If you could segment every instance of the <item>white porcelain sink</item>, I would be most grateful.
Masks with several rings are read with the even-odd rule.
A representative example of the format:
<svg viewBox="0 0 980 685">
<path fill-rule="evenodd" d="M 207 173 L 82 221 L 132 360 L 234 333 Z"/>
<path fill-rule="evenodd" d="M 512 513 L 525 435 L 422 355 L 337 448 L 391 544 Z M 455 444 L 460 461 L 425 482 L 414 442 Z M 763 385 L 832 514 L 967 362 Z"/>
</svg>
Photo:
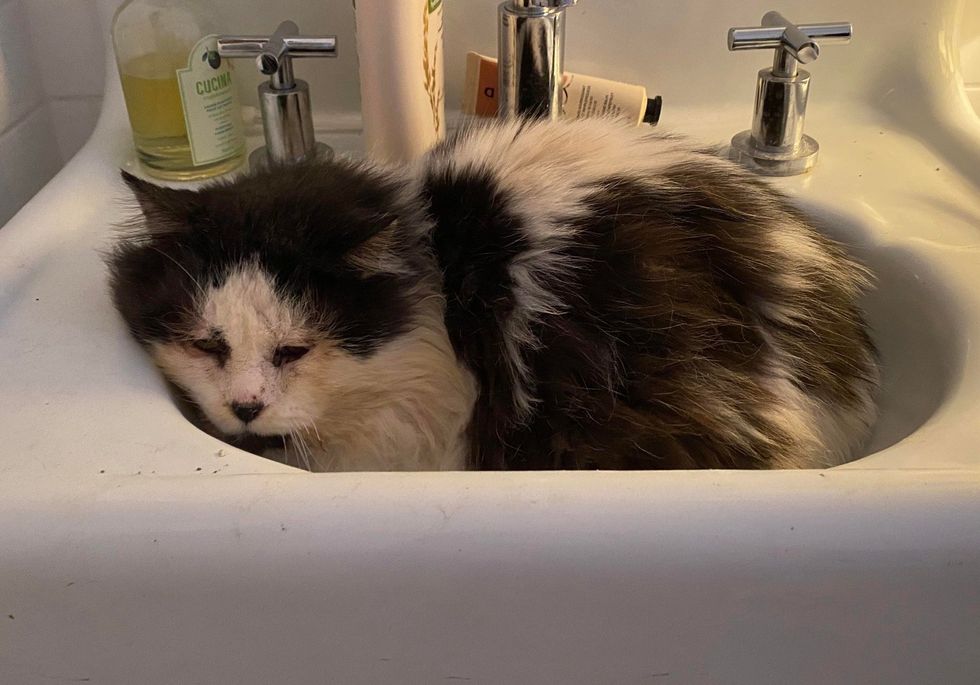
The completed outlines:
<svg viewBox="0 0 980 685">
<path fill-rule="evenodd" d="M 821 162 L 811 175 L 778 180 L 778 186 L 815 214 L 877 272 L 879 287 L 865 302 L 884 366 L 881 416 L 867 457 L 829 471 L 572 473 L 308 474 L 228 446 L 190 426 L 110 305 L 100 253 L 125 211 L 117 169 L 131 162 L 128 132 L 114 73 L 99 128 L 84 150 L 0 232 L 0 683 L 525 682 L 976 683 L 980 678 L 980 349 L 980 123 L 959 90 L 948 48 L 957 2 L 879 1 L 857 8 L 844 3 L 787 3 L 783 13 L 814 20 L 853 19 L 855 62 L 850 74 L 815 67 L 807 131 L 821 142 Z M 667 79 L 665 122 L 682 132 L 720 143 L 748 125 L 756 61 L 730 59 L 713 65 L 719 82 L 744 81 L 745 99 L 711 107 L 681 95 L 684 78 Z M 720 0 L 697 0 L 669 10 L 677 37 L 643 45 L 702 76 L 704 51 L 689 35 L 709 22 L 720 37 L 738 14 L 752 24 L 758 11 L 731 8 Z M 342 151 L 358 149 L 358 138 L 321 112 L 322 138 Z M 601 38 L 600 4 L 584 2 L 577 35 L 570 24 L 569 51 L 589 30 Z M 464 22 L 459 8 L 447 20 L 447 45 Z M 652 11 L 647 3 L 624 2 L 626 14 Z M 99 0 L 104 20 L 115 0 Z"/>
<path fill-rule="evenodd" d="M 879 352 L 882 383 L 878 398 L 879 416 L 866 449 L 866 455 L 874 455 L 898 444 L 924 427 L 954 393 L 966 359 L 968 336 L 950 302 L 951 294 L 940 272 L 935 269 L 927 258 L 907 246 L 875 242 L 873 227 L 813 205 L 808 209 L 825 224 L 826 232 L 847 245 L 876 275 L 875 289 L 866 296 L 862 304 Z M 853 465 L 867 466 L 862 459 Z"/>
</svg>

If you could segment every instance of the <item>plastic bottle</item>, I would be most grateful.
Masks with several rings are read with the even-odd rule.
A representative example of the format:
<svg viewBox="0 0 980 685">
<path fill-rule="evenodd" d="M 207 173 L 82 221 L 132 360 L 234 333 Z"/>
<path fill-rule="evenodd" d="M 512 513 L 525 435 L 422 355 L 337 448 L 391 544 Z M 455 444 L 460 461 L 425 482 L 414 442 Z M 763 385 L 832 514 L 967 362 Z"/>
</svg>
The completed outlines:
<svg viewBox="0 0 980 685">
<path fill-rule="evenodd" d="M 368 154 L 376 159 L 391 162 L 407 162 L 427 150 L 445 135 L 442 32 L 442 0 L 355 0 L 356 35 L 365 143 Z"/>
</svg>

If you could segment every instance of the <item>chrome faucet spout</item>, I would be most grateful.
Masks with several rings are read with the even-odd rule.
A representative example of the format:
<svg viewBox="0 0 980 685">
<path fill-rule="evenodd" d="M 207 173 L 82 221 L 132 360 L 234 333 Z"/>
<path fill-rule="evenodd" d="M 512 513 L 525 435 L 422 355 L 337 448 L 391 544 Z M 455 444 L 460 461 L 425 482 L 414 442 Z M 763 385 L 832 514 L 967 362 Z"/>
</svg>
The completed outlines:
<svg viewBox="0 0 980 685">
<path fill-rule="evenodd" d="M 504 118 L 527 116 L 555 119 L 560 115 L 562 107 L 562 78 L 564 70 L 564 49 L 565 9 L 575 4 L 576 0 L 505 0 L 498 8 L 499 23 L 498 27 L 499 93 L 498 115 Z"/>
</svg>

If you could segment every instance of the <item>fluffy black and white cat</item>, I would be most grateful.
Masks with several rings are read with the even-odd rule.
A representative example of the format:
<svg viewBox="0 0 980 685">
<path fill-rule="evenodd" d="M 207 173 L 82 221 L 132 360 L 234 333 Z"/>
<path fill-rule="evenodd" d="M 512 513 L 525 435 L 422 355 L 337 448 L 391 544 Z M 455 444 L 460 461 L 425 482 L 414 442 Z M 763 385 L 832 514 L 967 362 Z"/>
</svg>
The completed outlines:
<svg viewBox="0 0 980 685">
<path fill-rule="evenodd" d="M 280 439 L 315 470 L 776 468 L 829 466 L 854 457 L 874 420 L 877 373 L 874 351 L 857 303 L 869 275 L 768 185 L 738 167 L 681 139 L 600 120 L 550 123 L 518 121 L 464 131 L 405 169 L 345 160 L 274 170 L 192 191 L 161 188 L 124 173 L 144 212 L 136 231 L 121 239 L 109 259 L 114 300 L 130 329 L 166 375 L 197 405 L 210 427 L 228 438 L 250 434 Z"/>
</svg>

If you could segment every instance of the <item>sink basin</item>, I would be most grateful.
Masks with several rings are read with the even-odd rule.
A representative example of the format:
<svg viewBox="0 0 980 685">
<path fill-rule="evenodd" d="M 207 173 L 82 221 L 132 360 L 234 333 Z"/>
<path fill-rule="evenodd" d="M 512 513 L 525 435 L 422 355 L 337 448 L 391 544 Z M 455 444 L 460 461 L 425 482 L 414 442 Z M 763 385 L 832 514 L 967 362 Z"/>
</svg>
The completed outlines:
<svg viewBox="0 0 980 685">
<path fill-rule="evenodd" d="M 836 214 L 821 204 L 801 203 L 824 232 L 845 246 L 875 274 L 875 287 L 863 298 L 862 305 L 879 354 L 881 385 L 877 400 L 879 414 L 862 456 L 873 455 L 901 442 L 927 424 L 951 395 L 962 372 L 968 339 L 950 304 L 951 294 L 944 283 L 942 273 L 914 249 L 894 245 L 876 244 L 873 227 L 852 217 Z M 182 415 L 195 425 L 200 423 L 198 411 L 171 385 L 168 391 Z M 261 454 L 262 446 L 256 446 L 256 453 Z"/>
<path fill-rule="evenodd" d="M 810 3 L 800 20 L 853 20 L 855 42 L 815 64 L 807 131 L 821 143 L 821 159 L 812 174 L 775 181 L 873 269 L 879 283 L 864 303 L 882 358 L 881 416 L 865 458 L 824 471 L 366 474 L 310 474 L 234 448 L 192 427 L 110 305 L 101 255 L 128 209 L 117 171 L 132 161 L 129 133 L 114 71 L 99 125 L 85 149 L 0 232 L 0 683 L 361 682 L 794 682 L 975 683 L 980 676 L 980 349 L 980 122 L 966 103 L 949 48 L 961 3 L 950 0 L 876 0 L 864 4 Z M 637 42 L 614 39 L 645 24 L 644 50 L 691 67 L 677 72 L 657 58 L 666 126 L 707 141 L 725 141 L 748 124 L 756 61 L 726 54 L 724 31 L 759 19 L 720 0 L 697 0 L 669 9 L 640 0 L 622 0 L 618 16 L 607 16 L 598 3 L 580 3 L 569 16 L 569 69 L 603 74 L 597 59 L 635 77 Z M 496 0 L 446 6 L 447 63 L 464 48 L 490 52 Z M 342 153 L 360 151 L 355 114 L 318 110 L 319 137 Z M 281 6 L 256 8 L 256 20 L 273 26 L 289 12 L 302 22 L 309 3 L 286 0 Z M 105 24 L 118 2 L 97 0 Z M 461 87 L 447 71 L 447 90 Z"/>
<path fill-rule="evenodd" d="M 906 246 L 877 243 L 872 226 L 812 204 L 807 208 L 829 235 L 849 247 L 850 251 L 875 274 L 875 288 L 865 296 L 862 305 L 878 351 L 881 374 L 881 387 L 877 399 L 879 415 L 865 450 L 865 455 L 874 455 L 898 444 L 921 429 L 941 408 L 954 391 L 966 357 L 967 335 L 950 304 L 950 293 L 940 272 L 919 252 Z"/>
</svg>

